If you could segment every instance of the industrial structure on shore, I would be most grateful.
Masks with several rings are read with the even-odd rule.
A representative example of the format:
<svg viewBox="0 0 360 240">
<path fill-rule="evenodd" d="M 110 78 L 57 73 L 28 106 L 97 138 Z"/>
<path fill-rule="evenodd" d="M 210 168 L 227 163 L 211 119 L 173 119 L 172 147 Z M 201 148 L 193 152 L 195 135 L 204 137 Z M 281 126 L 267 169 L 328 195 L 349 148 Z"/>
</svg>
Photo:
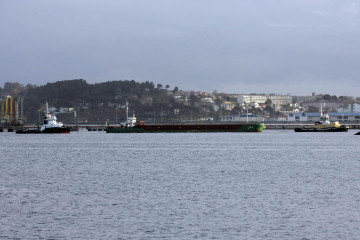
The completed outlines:
<svg viewBox="0 0 360 240">
<path fill-rule="evenodd" d="M 0 127 L 4 127 L 9 128 L 14 126 L 18 126 L 23 125 L 25 121 L 24 117 L 23 104 L 24 97 L 23 96 L 21 97 L 15 98 L 11 96 L 6 96 L 5 98 L 1 99 L 0 98 L 1 104 L 0 126 Z"/>
</svg>

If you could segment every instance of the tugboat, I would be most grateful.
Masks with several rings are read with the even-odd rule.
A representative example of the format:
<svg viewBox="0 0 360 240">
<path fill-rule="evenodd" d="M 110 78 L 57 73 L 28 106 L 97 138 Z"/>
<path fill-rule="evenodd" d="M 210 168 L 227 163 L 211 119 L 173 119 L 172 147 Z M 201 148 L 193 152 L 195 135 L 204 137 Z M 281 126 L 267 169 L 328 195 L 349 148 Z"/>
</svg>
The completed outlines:
<svg viewBox="0 0 360 240">
<path fill-rule="evenodd" d="M 297 132 L 347 132 L 349 128 L 348 126 L 339 124 L 339 122 L 338 121 L 332 122 L 330 122 L 330 118 L 327 113 L 323 111 L 322 105 L 321 104 L 320 113 L 320 117 L 319 121 L 315 122 L 315 125 L 311 127 L 307 127 L 295 128 L 294 131 Z"/>
<path fill-rule="evenodd" d="M 70 129 L 69 127 L 65 127 L 62 122 L 57 122 L 57 118 L 54 113 L 52 115 L 48 109 L 48 103 L 46 103 L 46 110 L 44 114 L 44 119 L 43 124 L 40 129 L 24 129 L 16 131 L 16 133 L 21 134 L 30 134 L 43 133 L 47 134 L 50 133 L 70 133 Z"/>
</svg>

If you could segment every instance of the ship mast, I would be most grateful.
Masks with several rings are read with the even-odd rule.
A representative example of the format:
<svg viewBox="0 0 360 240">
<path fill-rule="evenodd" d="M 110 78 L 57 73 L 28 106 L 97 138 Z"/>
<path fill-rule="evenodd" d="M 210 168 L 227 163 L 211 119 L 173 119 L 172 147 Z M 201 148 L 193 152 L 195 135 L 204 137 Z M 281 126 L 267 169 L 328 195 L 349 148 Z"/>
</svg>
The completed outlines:
<svg viewBox="0 0 360 240">
<path fill-rule="evenodd" d="M 323 124 L 324 120 L 323 105 L 323 101 L 321 101 L 320 104 L 320 123 Z"/>
<path fill-rule="evenodd" d="M 128 114 L 128 102 L 126 100 L 126 113 L 127 121 L 129 119 Z"/>
<path fill-rule="evenodd" d="M 330 124 L 330 120 L 329 115 L 324 111 L 323 104 L 325 107 L 325 102 L 323 101 L 321 101 L 320 114 L 320 123 L 323 124 Z"/>
</svg>

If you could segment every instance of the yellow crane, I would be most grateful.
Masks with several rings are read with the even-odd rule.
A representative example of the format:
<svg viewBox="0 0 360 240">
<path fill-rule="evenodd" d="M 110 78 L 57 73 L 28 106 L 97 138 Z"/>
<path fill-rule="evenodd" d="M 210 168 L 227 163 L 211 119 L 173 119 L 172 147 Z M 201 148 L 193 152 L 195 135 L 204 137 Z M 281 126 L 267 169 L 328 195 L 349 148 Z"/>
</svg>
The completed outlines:
<svg viewBox="0 0 360 240">
<path fill-rule="evenodd" d="M 7 96 L 5 102 L 6 100 L 5 105 L 6 109 L 4 118 L 5 117 L 7 119 L 8 119 L 8 115 L 9 105 L 9 101 L 8 100 L 10 96 Z"/>
<path fill-rule="evenodd" d="M 22 119 L 22 123 L 23 121 L 23 97 L 17 98 L 11 97 L 13 96 L 8 95 L 3 99 L 0 100 L 1 106 L 1 111 L 0 120 L 4 123 L 11 123 L 18 124 L 18 120 Z M 21 119 L 19 117 L 20 112 L 22 114 Z M 17 100 L 20 99 L 20 102 Z M 18 111 L 21 110 L 21 112 Z"/>
<path fill-rule="evenodd" d="M 5 100 L 4 98 L 1 102 L 1 119 L 5 118 L 4 117 L 4 110 L 5 104 Z"/>
<path fill-rule="evenodd" d="M 9 118 L 10 122 L 13 117 L 13 98 L 14 97 L 10 96 L 10 107 Z"/>
</svg>

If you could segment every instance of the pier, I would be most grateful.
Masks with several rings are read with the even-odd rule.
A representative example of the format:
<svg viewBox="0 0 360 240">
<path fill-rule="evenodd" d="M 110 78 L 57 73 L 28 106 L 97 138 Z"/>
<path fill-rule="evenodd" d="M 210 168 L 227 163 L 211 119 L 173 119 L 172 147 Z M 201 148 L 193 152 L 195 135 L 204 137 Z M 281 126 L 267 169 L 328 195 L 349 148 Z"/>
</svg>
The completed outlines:
<svg viewBox="0 0 360 240">
<path fill-rule="evenodd" d="M 313 125 L 316 123 L 312 122 L 305 123 L 303 122 L 291 122 L 293 123 L 286 122 L 278 123 L 274 122 L 266 123 L 265 121 L 265 126 L 267 130 L 292 130 L 296 128 L 309 127 L 315 126 Z M 340 122 L 341 125 L 345 125 L 349 127 L 349 129 L 360 129 L 360 123 L 356 122 Z"/>
<path fill-rule="evenodd" d="M 294 130 L 295 128 L 306 127 L 310 127 L 314 125 L 314 122 L 277 122 L 273 121 L 271 122 L 265 122 L 265 129 L 263 130 Z M 71 131 L 90 131 L 88 132 L 97 131 L 105 131 L 107 125 L 103 124 L 95 125 L 85 125 L 67 124 L 66 126 L 70 127 Z M 5 132 L 15 132 L 16 130 L 23 129 L 31 129 L 36 128 L 38 127 L 34 124 L 27 124 L 23 126 L 0 126 L 0 133 Z M 340 124 L 345 125 L 346 125 L 351 129 L 360 129 L 360 123 L 358 122 L 340 122 Z"/>
</svg>

